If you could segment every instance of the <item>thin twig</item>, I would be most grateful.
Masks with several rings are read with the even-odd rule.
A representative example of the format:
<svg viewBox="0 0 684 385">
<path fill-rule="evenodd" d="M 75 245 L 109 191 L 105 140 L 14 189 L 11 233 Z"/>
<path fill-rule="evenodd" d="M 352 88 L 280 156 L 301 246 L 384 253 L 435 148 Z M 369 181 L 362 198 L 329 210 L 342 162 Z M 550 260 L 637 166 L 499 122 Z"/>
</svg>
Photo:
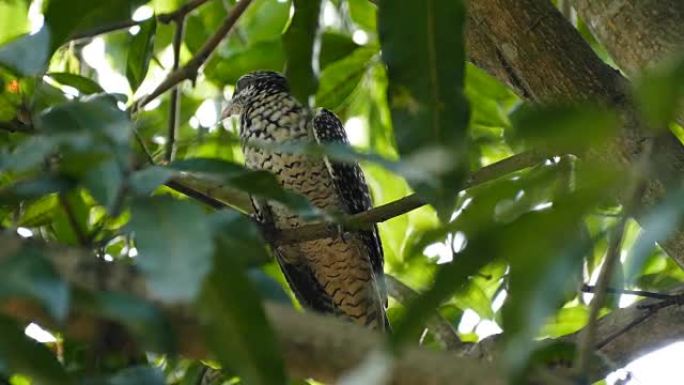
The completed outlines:
<svg viewBox="0 0 684 385">
<path fill-rule="evenodd" d="M 580 335 L 579 346 L 575 366 L 579 375 L 582 376 L 588 372 L 594 347 L 594 342 L 596 337 L 597 323 L 598 316 L 603 305 L 605 298 L 608 293 L 607 289 L 608 285 L 612 278 L 616 265 L 619 260 L 625 225 L 628 217 L 625 214 L 620 220 L 613 230 L 610 240 L 605 259 L 596 285 L 595 294 L 591 302 L 588 322 L 584 332 Z"/>
<path fill-rule="evenodd" d="M 428 329 L 432 331 L 435 336 L 444 346 L 447 350 L 456 351 L 460 350 L 464 345 L 452 325 L 437 312 L 435 311 L 434 315 L 427 322 Z M 396 278 L 390 275 L 385 275 L 385 281 L 387 286 L 388 294 L 402 304 L 406 304 L 419 294 Z"/>
<path fill-rule="evenodd" d="M 664 300 L 670 300 L 673 296 L 669 294 L 660 293 L 638 290 L 619 289 L 609 287 L 605 288 L 606 293 L 613 294 L 624 294 L 635 295 L 647 298 L 659 299 Z M 580 290 L 586 293 L 595 293 L 598 287 L 585 284 L 584 284 Z"/>
<path fill-rule="evenodd" d="M 180 116 L 181 102 L 180 97 L 180 91 L 179 87 L 174 87 L 171 91 L 170 100 L 168 130 L 166 146 L 165 159 L 167 163 L 174 160 L 176 151 L 176 139 Z M 176 28 L 173 41 L 173 63 L 172 70 L 173 72 L 177 71 L 180 65 L 180 54 L 183 38 L 185 26 L 185 18 L 179 17 L 176 21 Z"/>
<path fill-rule="evenodd" d="M 149 94 L 143 97 L 132 105 L 132 113 L 143 107 L 162 94 L 185 80 L 190 80 L 194 82 L 201 67 L 215 50 L 223 39 L 224 39 L 252 1 L 253 0 L 240 0 L 233 8 L 214 34 L 206 41 L 204 45 L 194 57 L 187 63 L 179 69 L 170 73 L 164 81 L 153 91 Z"/>
<path fill-rule="evenodd" d="M 101 26 L 90 30 L 75 34 L 70 40 L 77 40 L 91 38 L 102 34 L 130 28 L 141 24 L 147 21 L 148 19 L 143 20 L 127 20 L 116 23 Z M 158 15 L 156 17 L 159 22 L 167 24 L 172 21 L 181 18 L 185 18 L 190 13 L 205 3 L 210 0 L 192 0 L 179 8 L 172 12 Z"/>
<path fill-rule="evenodd" d="M 367 229 L 376 223 L 383 222 L 387 220 L 409 212 L 426 204 L 418 195 L 414 194 L 361 213 L 355 214 L 342 219 L 340 224 L 344 230 L 354 230 Z M 506 175 L 535 165 L 548 156 L 535 151 L 531 151 L 515 155 L 485 167 L 473 173 L 463 189 L 468 188 L 489 182 Z M 329 237 L 339 234 L 339 226 L 328 223 L 317 223 L 293 229 L 282 230 L 273 235 L 271 242 L 281 245 Z"/>
<path fill-rule="evenodd" d="M 206 204 L 213 208 L 218 209 L 222 209 L 228 207 L 227 205 L 220 201 L 214 198 L 196 190 L 177 181 L 173 179 L 165 183 L 166 186 L 174 190 Z"/>
<path fill-rule="evenodd" d="M 612 334 L 608 336 L 601 341 L 595 344 L 594 348 L 598 350 L 603 348 L 608 344 L 634 327 L 638 325 L 656 313 L 656 311 L 652 310 L 647 310 L 640 316 L 636 318 L 631 321 L 626 325 Z"/>
<path fill-rule="evenodd" d="M 638 198 L 648 167 L 653 145 L 653 141 L 646 141 L 642 153 L 633 166 L 631 176 L 624 196 L 623 207 L 623 215 L 619 220 L 612 232 L 604 261 L 595 288 L 595 293 L 591 303 L 588 322 L 583 332 L 579 337 L 575 366 L 578 375 L 582 377 L 589 373 L 591 357 L 595 349 L 595 342 L 598 325 L 597 320 L 605 299 L 608 293 L 608 286 L 613 276 L 615 267 L 619 263 L 622 243 L 626 222 L 633 211 L 633 207 Z"/>
</svg>

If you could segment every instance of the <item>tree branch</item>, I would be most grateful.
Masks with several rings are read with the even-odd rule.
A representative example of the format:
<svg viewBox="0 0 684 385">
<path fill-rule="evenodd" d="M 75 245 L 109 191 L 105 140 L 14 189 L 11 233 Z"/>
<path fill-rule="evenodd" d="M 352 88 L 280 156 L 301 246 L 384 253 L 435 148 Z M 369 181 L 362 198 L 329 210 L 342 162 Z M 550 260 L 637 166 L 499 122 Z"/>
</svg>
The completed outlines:
<svg viewBox="0 0 684 385">
<path fill-rule="evenodd" d="M 428 329 L 432 331 L 435 336 L 448 351 L 459 351 L 465 346 L 450 323 L 446 320 L 436 311 L 434 315 L 427 322 Z M 402 304 L 406 304 L 418 295 L 414 290 L 400 281 L 396 278 L 390 275 L 385 275 L 385 279 L 389 296 L 395 299 Z"/>
<path fill-rule="evenodd" d="M 252 1 L 253 0 L 239 0 L 216 31 L 205 43 L 194 57 L 181 68 L 169 74 L 165 80 L 154 90 L 150 94 L 145 96 L 138 101 L 133 103 L 132 108 L 132 113 L 143 107 L 162 94 L 185 80 L 190 80 L 195 81 L 200 67 L 204 64 L 220 43 L 224 39 Z"/>
<path fill-rule="evenodd" d="M 341 220 L 340 224 L 344 230 L 351 230 L 368 229 L 374 224 L 399 216 L 418 208 L 426 204 L 415 194 L 403 198 L 383 205 L 370 210 L 349 216 Z M 548 156 L 534 150 L 515 155 L 475 171 L 466 183 L 464 189 L 480 185 L 504 176 L 512 172 L 521 170 L 537 164 Z M 282 230 L 268 239 L 275 244 L 288 244 L 334 236 L 339 234 L 339 226 L 327 223 L 320 223 L 303 226 L 295 229 Z"/>
<path fill-rule="evenodd" d="M 180 91 L 178 87 L 174 87 L 171 91 L 170 97 L 168 129 L 165 155 L 165 159 L 167 163 L 172 161 L 175 157 L 176 149 L 176 139 L 180 116 L 181 103 L 180 96 Z M 172 72 L 177 71 L 180 65 L 180 53 L 183 40 L 185 25 L 185 18 L 179 17 L 176 21 L 176 28 L 174 35 L 172 47 L 173 47 L 173 59 Z"/>
<path fill-rule="evenodd" d="M 639 197 L 634 214 L 637 220 L 643 219 L 642 215 L 658 204 L 670 193 L 678 190 L 680 182 L 684 177 L 684 147 L 672 133 L 665 131 L 658 135 L 643 123 L 635 106 L 631 104 L 627 89 L 627 81 L 617 72 L 601 61 L 581 36 L 548 0 L 478 0 L 469 2 L 469 16 L 467 28 L 467 50 L 472 61 L 509 85 L 523 97 L 538 102 L 596 100 L 619 112 L 623 123 L 620 136 L 607 147 L 588 152 L 584 158 L 610 168 L 625 167 L 639 159 L 647 143 L 652 142 L 653 148 L 650 159 L 651 166 L 645 186 Z M 658 240 L 665 251 L 684 267 L 684 227 L 679 227 L 669 239 Z M 651 224 L 642 222 L 645 227 Z"/>
<path fill-rule="evenodd" d="M 95 37 L 102 34 L 124 29 L 126 29 L 138 25 L 148 20 L 142 20 L 138 21 L 132 20 L 127 20 L 121 22 L 102 26 L 91 30 L 82 32 L 74 35 L 70 40 L 77 40 Z M 184 19 L 186 16 L 209 0 L 191 0 L 173 12 L 157 15 L 156 17 L 159 22 L 167 24 L 175 20 Z"/>
<path fill-rule="evenodd" d="M 335 318 L 311 313 L 300 313 L 290 307 L 266 302 L 265 308 L 267 315 L 277 335 L 283 360 L 290 375 L 296 378 L 315 378 L 321 381 L 334 382 L 344 374 L 364 362 L 370 353 L 384 351 L 384 339 L 381 334 Z M 480 383 L 504 385 L 503 374 L 492 365 L 451 353 L 436 352 L 417 347 L 407 349 L 394 359 L 391 366 L 390 385 L 434 384 L 461 385 Z M 44 254 L 63 278 L 73 286 L 92 291 L 103 290 L 131 294 L 143 299 L 150 299 L 145 283 L 133 266 L 115 263 L 105 263 L 106 274 L 101 276 L 91 267 L 98 261 L 85 250 L 55 246 L 48 247 L 37 242 L 31 242 L 35 246 L 44 247 Z M 179 353 L 190 358 L 205 359 L 210 357 L 194 310 L 180 306 L 166 307 L 158 305 L 170 322 L 177 338 Z M 54 322 L 38 307 L 28 301 L 15 299 L 3 302 L 0 310 L 13 317 L 54 326 Z M 97 337 L 97 330 L 91 327 L 97 321 L 87 314 L 72 311 L 71 319 L 59 329 L 69 336 L 88 341 Z M 16 253 L 21 247 L 29 242 L 14 235 L 0 233 L 0 261 Z"/>
<path fill-rule="evenodd" d="M 624 233 L 626 220 L 626 216 L 623 216 L 612 232 L 603 265 L 599 275 L 594 296 L 591 301 L 590 308 L 589 317 L 587 325 L 579 336 L 576 363 L 577 374 L 583 378 L 588 374 L 591 362 L 591 358 L 594 352 L 596 338 L 597 322 L 600 311 L 607 295 L 607 289 L 609 284 L 613 278 L 615 268 L 619 260 Z"/>
<path fill-rule="evenodd" d="M 620 68 L 630 76 L 636 75 L 642 70 L 652 66 L 674 55 L 681 55 L 684 45 L 684 2 L 677 0 L 570 0 L 592 33 L 603 45 Z"/>
</svg>

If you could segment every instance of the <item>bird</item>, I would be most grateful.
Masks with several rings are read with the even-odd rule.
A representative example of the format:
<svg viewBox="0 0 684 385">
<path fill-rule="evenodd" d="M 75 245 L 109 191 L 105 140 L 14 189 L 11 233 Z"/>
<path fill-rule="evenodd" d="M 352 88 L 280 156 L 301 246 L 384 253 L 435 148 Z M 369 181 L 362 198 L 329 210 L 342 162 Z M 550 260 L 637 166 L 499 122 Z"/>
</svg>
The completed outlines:
<svg viewBox="0 0 684 385">
<path fill-rule="evenodd" d="M 372 208 L 371 196 L 363 172 L 358 163 L 338 162 L 327 158 L 278 150 L 278 144 L 297 142 L 325 144 L 336 143 L 349 144 L 342 122 L 334 113 L 326 109 L 310 109 L 302 104 L 291 94 L 287 79 L 281 73 L 270 71 L 256 71 L 244 75 L 236 82 L 233 95 L 222 113 L 222 119 L 239 114 L 239 133 L 247 169 L 268 171 L 273 174 L 281 186 L 287 190 L 303 195 L 318 209 L 330 213 L 355 214 Z M 289 285 L 300 304 L 306 309 L 334 315 L 371 329 L 389 332 L 389 324 L 386 312 L 387 300 L 383 269 L 384 261 L 382 246 L 377 227 L 373 224 L 372 229 L 348 232 L 339 231 L 336 235 L 292 244 L 272 246 L 277 261 Z M 257 221 L 263 226 L 278 230 L 293 229 L 309 224 L 311 220 L 300 215 L 281 203 L 252 196 L 251 200 Z M 249 145 L 256 142 L 269 145 Z"/>
</svg>

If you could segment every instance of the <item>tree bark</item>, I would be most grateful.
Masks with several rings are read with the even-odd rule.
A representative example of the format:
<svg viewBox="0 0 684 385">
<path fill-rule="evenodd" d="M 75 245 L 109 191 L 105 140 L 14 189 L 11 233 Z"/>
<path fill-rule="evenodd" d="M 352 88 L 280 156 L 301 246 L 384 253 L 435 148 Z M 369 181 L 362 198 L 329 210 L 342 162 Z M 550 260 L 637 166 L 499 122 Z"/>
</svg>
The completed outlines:
<svg viewBox="0 0 684 385">
<path fill-rule="evenodd" d="M 301 313 L 283 305 L 266 303 L 265 307 L 270 323 L 276 332 L 287 370 L 293 377 L 304 378 L 311 377 L 332 383 L 360 364 L 373 352 L 381 352 L 384 346 L 382 335 L 354 324 L 326 316 L 309 313 Z M 615 367 L 603 367 L 593 374 L 594 378 L 600 378 L 616 367 L 621 367 L 646 352 L 684 338 L 684 308 L 675 301 L 668 307 L 659 307 L 657 300 L 646 300 L 612 312 L 598 321 L 597 336 L 600 351 Z M 481 343 L 469 346 L 468 359 L 454 352 L 438 352 L 416 347 L 406 349 L 392 364 L 389 369 L 391 384 L 503 384 L 504 372 L 500 370 L 494 342 L 501 336 L 495 336 Z M 72 286 L 92 291 L 100 290 L 126 293 L 142 299 L 151 300 L 144 280 L 134 266 L 117 263 L 99 264 L 96 258 L 85 250 L 25 240 L 15 235 L 0 232 L 0 261 L 13 255 L 29 242 L 44 250 L 43 254 L 52 264 L 61 277 Z M 26 299 L 5 300 L 0 306 L 0 311 L 13 317 L 56 328 L 70 337 L 88 341 L 97 337 L 97 320 L 87 313 L 72 312 L 69 320 L 56 326 L 41 308 Z M 178 353 L 190 358 L 208 358 L 209 354 L 193 311 L 186 307 L 178 306 L 166 307 L 159 305 L 174 329 L 178 343 Z M 577 334 L 562 338 L 574 341 Z M 671 293 L 682 293 L 684 286 Z"/>
<path fill-rule="evenodd" d="M 293 378 L 312 378 L 329 383 L 333 383 L 359 366 L 373 353 L 382 354 L 386 346 L 384 337 L 379 333 L 333 317 L 310 313 L 302 313 L 283 305 L 266 302 L 265 309 L 270 323 L 276 332 L 286 369 Z M 17 253 L 24 246 L 29 243 L 44 250 L 43 254 L 63 279 L 73 286 L 90 291 L 100 290 L 130 294 L 142 299 L 152 301 L 144 279 L 133 266 L 115 262 L 102 265 L 95 257 L 85 250 L 24 240 L 15 235 L 0 233 L 0 261 Z M 412 385 L 416 384 L 439 385 L 505 384 L 504 375 L 495 365 L 472 358 L 462 357 L 455 353 L 438 352 L 418 347 L 409 347 L 396 357 L 390 359 L 387 370 L 390 385 Z M 88 341 L 97 338 L 97 320 L 91 314 L 78 312 L 73 309 L 68 321 L 57 325 L 41 308 L 29 300 L 13 299 L 0 303 L 0 311 L 13 317 L 39 323 L 44 326 L 55 327 L 70 337 Z M 204 335 L 193 310 L 184 306 L 168 306 L 157 304 L 172 326 L 178 345 L 178 353 L 190 358 L 203 359 L 210 358 L 210 353 L 204 343 Z"/>
<path fill-rule="evenodd" d="M 684 2 L 680 0 L 573 0 L 572 2 L 578 13 L 596 38 L 606 49 L 614 61 L 630 78 L 644 69 L 651 67 L 672 56 L 684 54 Z"/>
<path fill-rule="evenodd" d="M 548 0 L 478 0 L 469 2 L 469 16 L 467 30 L 467 49 L 471 60 L 514 89 L 524 98 L 541 103 L 593 100 L 598 101 L 619 112 L 623 123 L 621 134 L 610 147 L 590 151 L 586 157 L 591 161 L 596 161 L 608 167 L 628 167 L 638 161 L 646 148 L 652 144 L 651 169 L 638 200 L 639 206 L 635 211 L 637 220 L 659 203 L 670 193 L 678 190 L 684 177 L 684 146 L 670 131 L 657 134 L 642 122 L 628 95 L 628 82 L 616 71 L 601 61 L 575 29 Z M 684 267 L 684 228 L 678 227 L 671 237 L 660 242 L 665 251 Z M 641 221 L 647 232 L 651 224 Z"/>
</svg>

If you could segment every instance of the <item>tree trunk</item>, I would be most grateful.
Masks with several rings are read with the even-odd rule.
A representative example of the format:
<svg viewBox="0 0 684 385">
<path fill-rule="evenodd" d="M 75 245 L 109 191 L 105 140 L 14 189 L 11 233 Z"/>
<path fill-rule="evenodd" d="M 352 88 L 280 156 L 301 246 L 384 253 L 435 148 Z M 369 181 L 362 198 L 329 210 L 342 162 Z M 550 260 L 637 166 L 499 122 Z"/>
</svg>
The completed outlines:
<svg viewBox="0 0 684 385">
<path fill-rule="evenodd" d="M 684 1 L 678 0 L 573 0 L 573 4 L 580 16 L 585 22 L 598 41 L 604 46 L 615 62 L 629 77 L 634 76 L 643 69 L 654 65 L 671 56 L 684 54 Z"/>
<path fill-rule="evenodd" d="M 670 193 L 678 190 L 684 177 L 684 147 L 672 133 L 665 132 L 657 136 L 641 121 L 636 109 L 630 102 L 627 90 L 628 82 L 616 71 L 601 61 L 575 29 L 548 0 L 478 0 L 469 2 L 470 17 L 468 21 L 467 46 L 470 59 L 499 79 L 512 86 L 522 97 L 541 103 L 569 101 L 597 100 L 619 111 L 623 122 L 621 134 L 611 147 L 598 150 L 587 154 L 590 160 L 598 161 L 609 167 L 631 165 L 640 159 L 648 142 L 652 143 L 652 168 L 638 200 L 640 206 L 635 209 L 637 219 L 659 203 Z M 662 240 L 661 245 L 680 265 L 684 267 L 684 229 L 680 226 L 670 238 Z M 648 231 L 651 224 L 642 221 L 641 225 Z"/>
</svg>

